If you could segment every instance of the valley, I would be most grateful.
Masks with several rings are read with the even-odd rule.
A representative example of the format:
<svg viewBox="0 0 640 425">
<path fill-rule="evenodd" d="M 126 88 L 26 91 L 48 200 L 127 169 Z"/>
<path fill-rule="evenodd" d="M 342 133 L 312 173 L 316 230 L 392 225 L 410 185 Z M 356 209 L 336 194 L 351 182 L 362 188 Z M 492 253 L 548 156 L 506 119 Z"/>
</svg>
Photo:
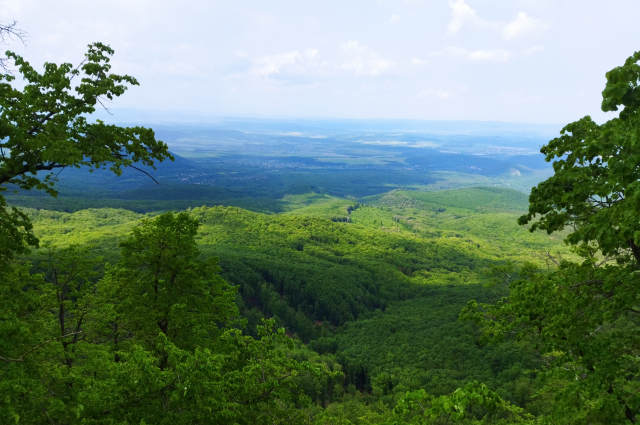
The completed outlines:
<svg viewBox="0 0 640 425">
<path fill-rule="evenodd" d="M 317 193 L 283 196 L 281 213 L 261 213 L 235 207 L 197 207 L 186 210 L 202 224 L 196 240 L 204 257 L 218 256 L 224 280 L 240 289 L 236 302 L 244 320 L 243 330 L 252 336 L 263 317 L 274 318 L 287 334 L 341 367 L 344 372 L 344 388 L 353 395 L 359 393 L 363 407 L 380 402 L 391 404 L 405 392 L 422 388 L 435 395 L 446 395 L 468 382 L 482 381 L 509 401 L 528 408 L 533 413 L 540 413 L 539 402 L 531 398 L 539 384 L 530 372 L 540 365 L 532 350 L 514 341 L 485 345 L 479 343 L 480 333 L 472 323 L 458 321 L 458 314 L 470 299 L 492 303 L 506 294 L 504 286 L 486 287 L 488 266 L 508 261 L 544 263 L 543 253 L 550 250 L 556 255 L 572 256 L 560 239 L 538 232 L 530 233 L 515 222 L 527 207 L 527 195 L 512 189 L 474 187 L 441 191 L 396 190 L 364 198 L 350 200 Z M 144 218 L 154 217 L 158 212 L 137 213 L 123 209 L 89 208 L 70 213 L 26 208 L 42 246 L 62 248 L 71 245 L 90 247 L 90 252 L 114 264 L 118 259 L 118 243 Z M 328 387 L 312 394 L 322 406 L 341 401 L 341 392 Z M 29 257 L 36 268 L 46 269 L 46 250 L 40 249 Z"/>
<path fill-rule="evenodd" d="M 640 51 L 634 51 L 634 15 L 634 5 L 584 2 L 574 9 L 546 2 L 403 1 L 351 2 L 39 2 L 14 0 L 2 3 L 0 74 L 0 424 L 25 425 L 630 425 L 640 423 Z"/>
</svg>

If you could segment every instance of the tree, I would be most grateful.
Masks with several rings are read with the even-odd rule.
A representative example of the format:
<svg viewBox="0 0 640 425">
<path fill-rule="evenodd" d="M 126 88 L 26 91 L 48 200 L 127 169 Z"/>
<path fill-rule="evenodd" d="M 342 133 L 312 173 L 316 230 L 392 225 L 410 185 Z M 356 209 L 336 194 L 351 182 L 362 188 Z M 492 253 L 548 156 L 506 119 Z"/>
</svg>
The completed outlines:
<svg viewBox="0 0 640 425">
<path fill-rule="evenodd" d="M 238 313 L 235 303 L 235 290 L 219 277 L 215 259 L 201 260 L 194 240 L 199 223 L 186 213 L 177 214 L 167 213 L 142 223 L 122 244 L 122 259 L 99 281 L 95 283 L 96 269 L 102 259 L 93 257 L 86 248 L 72 247 L 48 252 L 43 262 L 47 272 L 36 275 L 29 273 L 29 266 L 17 264 L 0 289 L 0 391 L 0 423 L 106 423 L 113 424 L 152 423 L 156 424 L 225 423 L 247 424 L 302 423 L 305 417 L 304 407 L 311 401 L 298 386 L 300 377 L 338 376 L 339 372 L 328 372 L 323 365 L 289 358 L 294 343 L 281 329 L 274 331 L 274 320 L 265 321 L 258 329 L 258 339 L 244 336 L 232 320 Z"/>
<path fill-rule="evenodd" d="M 113 306 L 113 338 L 111 342 L 116 366 L 113 378 L 119 383 L 120 403 L 118 407 L 109 409 L 111 419 L 128 423 L 184 424 L 191 423 L 301 423 L 305 413 L 295 408 L 308 404 L 309 399 L 297 386 L 296 378 L 303 375 L 315 376 L 330 375 L 323 366 L 292 360 L 285 355 L 293 348 L 293 342 L 284 335 L 284 329 L 273 332 L 274 320 L 265 321 L 258 329 L 259 340 L 244 336 L 239 330 L 231 327 L 239 312 L 235 304 L 236 290 L 218 276 L 217 259 L 200 260 L 195 240 L 199 222 L 185 213 L 167 213 L 150 220 L 144 220 L 121 245 L 123 258 L 107 274 L 97 289 L 109 299 L 106 303 Z"/>
<path fill-rule="evenodd" d="M 588 116 L 564 127 L 560 135 L 541 149 L 549 162 L 553 160 L 554 174 L 531 191 L 529 213 L 519 218 L 519 224 L 531 224 L 531 231 L 541 229 L 551 233 L 569 228 L 565 241 L 572 246 L 580 261 L 561 261 L 548 254 L 549 270 L 544 270 L 533 264 L 526 264 L 516 273 L 506 274 L 519 276 L 508 284 L 510 295 L 492 307 L 471 301 L 460 317 L 475 320 L 484 327 L 485 337 L 495 339 L 514 334 L 535 344 L 544 364 L 541 371 L 546 393 L 554 398 L 551 419 L 560 423 L 635 423 L 640 412 L 640 212 L 640 88 L 640 52 L 636 52 L 623 65 L 607 72 L 607 83 L 603 93 L 602 111 L 615 111 L 623 107 L 618 116 L 599 126 Z"/>
<path fill-rule="evenodd" d="M 99 326 L 101 312 L 94 296 L 94 281 L 97 267 L 101 260 L 90 255 L 87 249 L 73 246 L 62 250 L 48 249 L 43 258 L 46 270 L 44 274 L 31 274 L 29 263 L 21 264 L 14 260 L 2 275 L 3 281 L 0 287 L 0 342 L 0 372 L 3 377 L 0 386 L 3 401 L 0 405 L 0 421 L 8 423 L 37 423 L 54 420 L 66 423 L 76 415 L 82 393 L 85 389 L 98 387 L 97 383 L 104 375 L 104 360 L 108 347 L 102 343 L 101 335 L 95 331 Z"/>
<path fill-rule="evenodd" d="M 468 382 L 464 388 L 459 388 L 451 394 L 437 397 L 428 394 L 423 390 L 408 392 L 399 400 L 393 411 L 398 420 L 394 423 L 398 425 L 418 424 L 422 425 L 455 422 L 462 421 L 471 417 L 474 424 L 480 425 L 500 423 L 519 424 L 535 424 L 533 415 L 527 414 L 521 409 L 506 402 L 496 393 L 488 389 L 485 385 L 474 382 Z M 479 407 L 476 415 L 470 413 L 473 407 Z M 477 419 L 472 417 L 477 415 Z"/>
<path fill-rule="evenodd" d="M 10 23 L 0 23 L 0 44 L 8 44 L 8 41 L 19 40 L 24 44 L 27 37 L 27 33 L 19 28 L 17 26 L 17 21 L 13 21 Z M 9 58 L 0 58 L 0 67 L 4 72 L 9 73 L 11 72 L 9 68 Z"/>
<path fill-rule="evenodd" d="M 599 125 L 587 116 L 562 128 L 561 136 L 551 141 L 541 149 L 548 161 L 554 160 L 554 176 L 541 183 L 531 191 L 529 212 L 518 220 L 521 225 L 531 223 L 537 215 L 539 220 L 532 224 L 531 230 L 541 229 L 550 233 L 562 230 L 569 226 L 572 230 L 566 239 L 571 245 L 594 243 L 603 254 L 618 257 L 631 254 L 636 263 L 640 263 L 640 151 L 639 144 L 640 135 L 640 66 L 640 52 L 636 52 L 621 67 L 617 67 L 607 73 L 607 83 L 603 93 L 602 111 L 608 112 L 623 108 L 618 117 Z"/>
<path fill-rule="evenodd" d="M 96 168 L 109 166 L 117 175 L 122 168 L 138 162 L 152 166 L 155 160 L 172 159 L 166 144 L 156 141 L 152 130 L 140 127 L 123 128 L 102 123 L 89 123 L 84 116 L 95 111 L 95 106 L 105 98 L 112 99 L 126 92 L 125 84 L 138 85 L 134 77 L 111 74 L 109 60 L 114 51 L 103 43 L 90 44 L 84 61 L 76 69 L 70 64 L 45 64 L 44 73 L 40 74 L 20 56 L 7 51 L 8 59 L 0 59 L 0 66 L 5 72 L 0 78 L 0 192 L 13 188 L 22 190 L 41 189 L 55 196 L 55 175 L 41 173 L 70 166 Z M 72 349 L 79 338 L 80 332 L 72 332 L 75 341 L 71 344 L 64 334 L 68 330 L 65 323 L 58 323 L 60 332 L 54 332 L 53 317 L 49 311 L 51 290 L 41 275 L 30 275 L 30 264 L 21 264 L 16 256 L 28 252 L 28 247 L 38 245 L 28 215 L 9 205 L 0 193 L 0 313 L 0 359 L 4 364 L 2 393 L 5 397 L 0 406 L 3 417 L 19 420 L 20 415 L 14 411 L 15 403 L 26 397 L 41 397 L 47 385 L 43 383 L 50 374 L 36 358 L 41 359 L 62 343 Z M 58 318 L 64 322 L 70 314 L 75 320 L 83 314 L 75 310 L 78 295 L 67 287 L 58 291 Z M 0 43 L 16 37 L 22 41 L 26 35 L 14 24 L 0 24 Z M 20 88 L 14 87 L 15 76 L 7 69 L 10 58 L 14 61 L 26 84 Z M 70 365 L 74 354 L 62 355 Z"/>
<path fill-rule="evenodd" d="M 12 87 L 15 76 L 4 74 L 0 80 L 5 82 L 0 85 L 0 156 L 0 185 L 12 184 L 24 190 L 42 189 L 55 196 L 53 185 L 55 178 L 51 173 L 40 179 L 35 174 L 41 171 L 48 171 L 69 166 L 78 167 L 103 168 L 108 165 L 113 172 L 120 175 L 122 168 L 137 163 L 153 166 L 155 160 L 171 158 L 166 144 L 155 140 L 153 130 L 142 127 L 122 127 L 104 124 L 101 120 L 90 124 L 84 115 L 93 113 L 97 104 L 121 96 L 127 89 L 125 84 L 138 85 L 137 80 L 130 76 L 110 73 L 110 56 L 114 53 L 113 49 L 101 43 L 90 44 L 83 63 L 77 69 L 68 63 L 57 65 L 46 62 L 43 74 L 38 73 L 28 62 L 14 53 L 8 51 L 8 56 L 13 59 L 27 84 L 22 90 Z M 79 84 L 73 87 L 73 80 L 77 76 L 81 77 Z"/>
<path fill-rule="evenodd" d="M 96 105 L 124 94 L 128 85 L 138 85 L 137 80 L 130 76 L 111 73 L 110 57 L 115 52 L 110 47 L 101 43 L 94 43 L 90 45 L 83 61 L 77 68 L 66 62 L 60 65 L 45 62 L 43 74 L 38 72 L 20 56 L 12 52 L 7 52 L 8 58 L 12 59 L 26 84 L 21 88 L 14 87 L 15 76 L 9 73 L 0 76 L 0 193 L 10 187 L 22 190 L 40 189 L 56 197 L 54 170 L 69 167 L 87 167 L 91 170 L 109 167 L 115 174 L 120 175 L 123 167 L 137 168 L 134 164 L 141 164 L 153 167 L 156 160 L 173 159 L 166 144 L 156 140 L 153 130 L 142 127 L 122 127 L 106 124 L 99 120 L 94 123 L 88 122 L 86 115 L 95 112 Z M 12 234 L 10 242 L 2 241 L 0 251 L 11 249 L 18 251 L 26 244 L 33 245 L 37 242 L 33 237 L 25 235 L 30 231 L 28 220 L 16 210 L 8 208 L 0 194 L 0 234 Z M 12 26 L 5 28 L 0 26 L 0 37 L 13 31 Z"/>
<path fill-rule="evenodd" d="M 240 314 L 234 302 L 237 289 L 227 284 L 218 274 L 221 270 L 217 265 L 218 258 L 211 257 L 205 260 L 198 259 L 200 254 L 195 239 L 200 223 L 184 212 L 179 214 L 165 213 L 153 219 L 143 219 L 140 227 L 134 228 L 131 237 L 120 243 L 122 257 L 118 264 L 107 273 L 104 282 L 110 286 L 110 292 L 114 294 L 113 302 L 124 329 L 135 330 L 133 339 L 147 349 L 155 348 L 157 335 L 162 332 L 168 340 L 180 348 L 192 351 L 197 347 L 205 347 L 218 338 L 223 331 L 217 325 L 229 323 Z"/>
</svg>

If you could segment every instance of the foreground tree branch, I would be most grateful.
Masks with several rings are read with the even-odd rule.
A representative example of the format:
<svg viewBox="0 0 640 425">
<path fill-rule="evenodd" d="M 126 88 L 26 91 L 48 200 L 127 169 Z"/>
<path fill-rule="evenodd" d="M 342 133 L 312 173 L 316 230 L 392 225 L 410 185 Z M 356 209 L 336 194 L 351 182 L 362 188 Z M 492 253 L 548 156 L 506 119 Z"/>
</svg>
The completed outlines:
<svg viewBox="0 0 640 425">
<path fill-rule="evenodd" d="M 0 44 L 7 44 L 11 41 L 18 40 L 24 45 L 26 45 L 26 38 L 29 36 L 26 32 L 17 27 L 17 21 L 14 20 L 10 23 L 6 23 L 0 22 Z M 0 69 L 7 73 L 13 72 L 9 69 L 9 58 L 0 58 Z"/>
<path fill-rule="evenodd" d="M 32 352 L 50 343 L 60 339 L 83 333 L 82 331 L 77 331 L 51 339 L 40 344 L 32 348 L 19 357 L 20 358 L 15 359 L 0 357 L 0 361 L 3 361 L 7 363 L 18 362 L 23 362 L 25 357 Z"/>
</svg>

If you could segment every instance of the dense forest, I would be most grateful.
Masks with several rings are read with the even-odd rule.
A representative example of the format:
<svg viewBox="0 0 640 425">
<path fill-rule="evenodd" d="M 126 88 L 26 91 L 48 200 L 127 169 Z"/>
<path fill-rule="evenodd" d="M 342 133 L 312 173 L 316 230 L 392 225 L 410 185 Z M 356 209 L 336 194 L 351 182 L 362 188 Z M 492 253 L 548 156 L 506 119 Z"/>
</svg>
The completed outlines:
<svg viewBox="0 0 640 425">
<path fill-rule="evenodd" d="M 47 64 L 42 75 L 19 55 L 8 52 L 25 84 L 16 85 L 14 74 L 4 73 L 0 82 L 0 307 L 0 418 L 4 424 L 445 424 L 636 423 L 640 408 L 638 317 L 640 244 L 638 151 L 640 52 L 607 74 L 602 110 L 620 111 L 619 116 L 599 126 L 589 116 L 568 125 L 541 150 L 554 173 L 528 192 L 496 186 L 499 176 L 535 172 L 518 162 L 461 156 L 444 171 L 457 173 L 464 166 L 494 185 L 439 190 L 437 174 L 402 173 L 443 163 L 441 155 L 412 157 L 386 174 L 377 169 L 328 170 L 308 159 L 294 161 L 319 168 L 258 185 L 249 177 L 238 188 L 235 171 L 224 174 L 230 186 L 158 185 L 153 196 L 133 180 L 117 186 L 124 169 L 150 174 L 171 160 L 183 165 L 176 177 L 194 165 L 177 156 L 148 127 L 124 127 L 87 119 L 101 99 L 119 97 L 137 79 L 111 73 L 111 47 L 95 42 L 80 66 Z M 114 175 L 94 197 L 81 195 L 94 178 L 78 179 L 80 174 Z M 67 187 L 72 196 L 55 198 L 65 186 L 59 173 L 66 168 L 74 169 Z"/>
<path fill-rule="evenodd" d="M 528 259 L 540 248 L 551 246 L 563 253 L 567 249 L 542 233 L 531 234 L 515 223 L 517 211 L 501 209 L 505 199 L 521 197 L 519 192 L 505 189 L 475 188 L 433 193 L 431 200 L 416 192 L 393 192 L 361 203 L 310 196 L 316 202 L 286 214 L 268 215 L 230 207 L 198 207 L 181 214 L 199 224 L 193 239 L 202 258 L 217 258 L 220 277 L 237 291 L 234 300 L 236 315 L 229 326 L 258 339 L 263 319 L 273 319 L 298 346 L 287 355 L 294 359 L 324 364 L 330 372 L 340 372 L 340 376 L 308 377 L 301 387 L 313 403 L 328 410 L 319 413 L 307 406 L 307 422 L 320 414 L 326 422 L 347 401 L 367 411 L 383 405 L 387 416 L 401 394 L 421 388 L 436 396 L 445 396 L 472 381 L 484 382 L 505 400 L 539 411 L 539 403 L 531 398 L 538 382 L 528 372 L 539 364 L 532 350 L 514 341 L 487 345 L 478 344 L 480 335 L 474 323 L 458 321 L 458 316 L 469 299 L 490 303 L 506 293 L 503 289 L 484 287 L 488 280 L 485 271 L 491 264 Z M 121 250 L 140 224 L 162 219 L 166 214 L 138 214 L 124 210 L 102 208 L 71 213 L 25 209 L 43 248 L 25 256 L 32 266 L 32 271 L 50 279 L 58 261 L 81 247 L 84 258 L 94 259 L 91 280 L 104 281 L 111 266 L 123 261 Z M 518 239 L 527 240 L 527 252 L 518 252 Z M 340 214 L 351 217 L 351 222 L 331 220 Z"/>
</svg>

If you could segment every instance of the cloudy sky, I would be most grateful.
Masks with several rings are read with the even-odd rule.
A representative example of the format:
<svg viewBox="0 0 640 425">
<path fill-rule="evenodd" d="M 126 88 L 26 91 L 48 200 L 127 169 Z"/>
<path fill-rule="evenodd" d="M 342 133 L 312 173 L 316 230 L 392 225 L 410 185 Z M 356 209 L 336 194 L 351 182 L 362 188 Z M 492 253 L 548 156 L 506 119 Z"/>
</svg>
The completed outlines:
<svg viewBox="0 0 640 425">
<path fill-rule="evenodd" d="M 272 0 L 219 1 L 205 0 L 82 0 L 0 0 L 0 20 L 17 20 L 21 28 L 30 34 L 27 48 L 15 42 L 9 47 L 36 65 L 49 61 L 79 63 L 87 44 L 99 40 L 115 48 L 114 71 L 135 76 L 141 82 L 111 106 L 196 111 L 220 115 L 256 115 L 269 117 L 397 118 L 451 120 L 489 120 L 540 123 L 566 123 L 588 114 L 601 121 L 609 117 L 600 111 L 600 94 L 605 84 L 605 72 L 620 64 L 640 46 L 640 2 L 633 0 Z"/>
</svg>

